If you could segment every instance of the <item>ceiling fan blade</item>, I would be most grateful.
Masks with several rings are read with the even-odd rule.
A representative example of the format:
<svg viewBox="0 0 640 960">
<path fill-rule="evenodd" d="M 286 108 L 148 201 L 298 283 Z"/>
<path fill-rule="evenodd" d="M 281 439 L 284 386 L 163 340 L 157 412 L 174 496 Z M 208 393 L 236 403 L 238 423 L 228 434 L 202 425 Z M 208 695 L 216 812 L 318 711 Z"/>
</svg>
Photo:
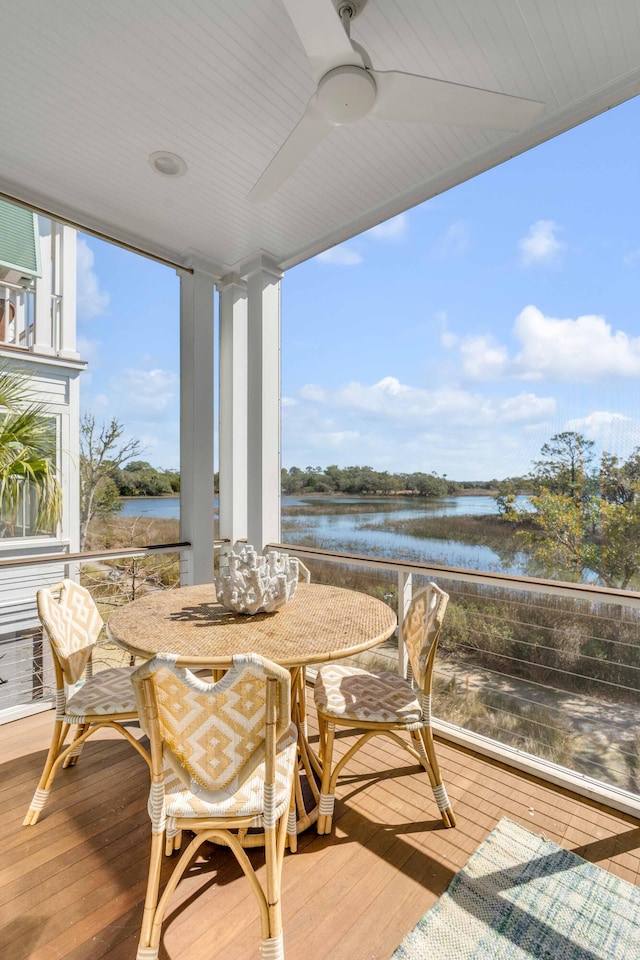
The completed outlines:
<svg viewBox="0 0 640 960">
<path fill-rule="evenodd" d="M 371 113 L 381 119 L 465 126 L 503 130 L 517 130 L 532 122 L 544 107 L 543 103 L 487 90 L 401 72 L 371 71 L 377 85 L 377 97 Z"/>
<path fill-rule="evenodd" d="M 283 0 L 284 5 L 296 31 L 309 58 L 312 76 L 317 83 L 330 70 L 338 66 L 349 64 L 363 65 L 361 55 L 354 50 L 346 31 L 331 0 Z"/>
<path fill-rule="evenodd" d="M 310 101 L 301 119 L 275 155 L 248 195 L 248 199 L 255 203 L 260 203 L 272 196 L 293 173 L 299 165 L 326 136 L 332 128 L 317 108 L 315 96 Z"/>
</svg>

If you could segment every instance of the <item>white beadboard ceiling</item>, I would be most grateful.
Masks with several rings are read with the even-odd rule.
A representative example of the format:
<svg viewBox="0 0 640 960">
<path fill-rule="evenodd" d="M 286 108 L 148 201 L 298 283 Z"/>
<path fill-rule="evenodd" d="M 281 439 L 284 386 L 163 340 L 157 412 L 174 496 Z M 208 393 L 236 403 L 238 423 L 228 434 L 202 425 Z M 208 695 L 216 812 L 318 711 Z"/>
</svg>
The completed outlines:
<svg viewBox="0 0 640 960">
<path fill-rule="evenodd" d="M 315 88 L 304 49 L 280 0 L 0 0 L 0 192 L 181 264 L 196 254 L 221 274 L 238 270 L 258 253 L 266 253 L 285 268 L 355 234 L 640 92 L 640 2 L 627 0 L 369 0 L 352 25 L 351 38 L 364 46 L 377 70 L 400 70 L 544 101 L 546 109 L 533 124 L 515 134 L 370 119 L 333 130 L 273 197 L 259 206 L 246 199 L 249 191 L 296 123 Z M 171 150 L 185 159 L 189 171 L 182 178 L 161 178 L 148 163 L 149 153 Z"/>
</svg>

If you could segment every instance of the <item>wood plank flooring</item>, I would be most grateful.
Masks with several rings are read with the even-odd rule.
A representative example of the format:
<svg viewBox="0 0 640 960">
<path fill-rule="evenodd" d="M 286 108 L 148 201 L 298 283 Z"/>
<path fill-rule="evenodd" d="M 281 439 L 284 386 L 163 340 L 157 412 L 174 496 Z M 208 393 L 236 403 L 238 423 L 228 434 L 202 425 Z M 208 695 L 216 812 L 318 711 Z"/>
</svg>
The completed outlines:
<svg viewBox="0 0 640 960">
<path fill-rule="evenodd" d="M 388 960 L 403 936 L 427 910 L 502 816 L 508 817 L 640 886 L 640 823 L 447 744 L 439 744 L 440 765 L 459 823 L 454 830 L 444 830 L 425 778 L 392 743 L 379 739 L 359 753 L 339 785 L 334 834 L 318 838 L 313 828 L 300 836 L 297 854 L 286 854 L 282 881 L 286 960 Z M 59 773 L 48 804 L 35 827 L 22 827 L 22 821 L 41 771 L 53 718 L 51 712 L 0 726 L 0 956 L 6 960 L 134 960 L 146 879 L 150 827 L 146 807 L 148 777 L 146 765 L 122 739 L 110 733 L 89 741 L 77 767 Z M 229 851 L 208 845 L 176 892 L 165 926 L 159 960 L 256 960 L 260 934 L 255 900 Z M 260 865 L 261 850 L 249 854 Z"/>
</svg>

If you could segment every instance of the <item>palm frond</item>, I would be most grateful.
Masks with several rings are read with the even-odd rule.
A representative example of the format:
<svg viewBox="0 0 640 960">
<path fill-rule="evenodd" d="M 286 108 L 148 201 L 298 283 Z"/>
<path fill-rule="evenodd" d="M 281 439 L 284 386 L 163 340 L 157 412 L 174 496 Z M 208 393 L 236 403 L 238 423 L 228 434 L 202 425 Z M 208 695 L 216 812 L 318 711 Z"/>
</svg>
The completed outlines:
<svg viewBox="0 0 640 960">
<path fill-rule="evenodd" d="M 25 497 L 34 497 L 32 518 L 37 531 L 53 531 L 60 519 L 62 511 L 62 493 L 56 470 L 56 439 L 54 425 L 42 403 L 28 403 L 29 380 L 22 371 L 11 369 L 5 363 L 0 365 L 0 406 L 7 411 L 0 415 L 0 517 L 10 529 L 15 524 Z"/>
</svg>

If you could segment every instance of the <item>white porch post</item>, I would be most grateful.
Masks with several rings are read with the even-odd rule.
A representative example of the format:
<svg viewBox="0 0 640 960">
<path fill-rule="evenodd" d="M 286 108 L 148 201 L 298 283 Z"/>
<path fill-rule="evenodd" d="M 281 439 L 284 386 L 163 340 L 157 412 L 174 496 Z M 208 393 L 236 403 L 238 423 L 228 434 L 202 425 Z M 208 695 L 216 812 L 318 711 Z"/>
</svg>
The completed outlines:
<svg viewBox="0 0 640 960">
<path fill-rule="evenodd" d="M 260 552 L 268 542 L 280 542 L 281 461 L 280 450 L 280 404 L 281 270 L 265 256 L 259 256 L 246 271 L 248 300 L 248 444 L 247 458 L 248 478 L 248 541 Z"/>
<path fill-rule="evenodd" d="M 181 273 L 180 328 L 180 389 L 181 393 L 180 436 L 180 461 L 181 483 L 180 510 L 180 538 L 192 543 L 191 559 L 186 570 L 181 571 L 181 583 L 185 584 L 208 583 L 214 580 L 214 390 L 213 287 L 214 277 L 196 268 L 193 274 Z"/>
<path fill-rule="evenodd" d="M 247 284 L 236 275 L 228 275 L 217 284 L 219 295 L 219 521 L 219 537 L 230 541 L 228 550 L 239 540 L 247 538 L 247 364 Z"/>
<path fill-rule="evenodd" d="M 61 298 L 52 315 L 52 326 L 55 326 L 54 319 L 59 323 L 59 330 L 53 329 L 53 345 L 62 355 L 75 358 L 79 356 L 76 350 L 76 333 L 77 237 L 76 230 L 64 225 L 57 225 L 58 239 L 57 249 L 60 259 L 58 266 L 59 276 L 59 290 L 55 291 L 59 294 Z"/>
<path fill-rule="evenodd" d="M 33 347 L 39 353 L 53 353 L 52 313 L 52 305 L 51 294 L 53 290 L 52 261 L 52 224 L 50 220 L 38 217 L 39 226 L 41 261 L 42 276 L 35 284 L 35 306 Z"/>
</svg>

